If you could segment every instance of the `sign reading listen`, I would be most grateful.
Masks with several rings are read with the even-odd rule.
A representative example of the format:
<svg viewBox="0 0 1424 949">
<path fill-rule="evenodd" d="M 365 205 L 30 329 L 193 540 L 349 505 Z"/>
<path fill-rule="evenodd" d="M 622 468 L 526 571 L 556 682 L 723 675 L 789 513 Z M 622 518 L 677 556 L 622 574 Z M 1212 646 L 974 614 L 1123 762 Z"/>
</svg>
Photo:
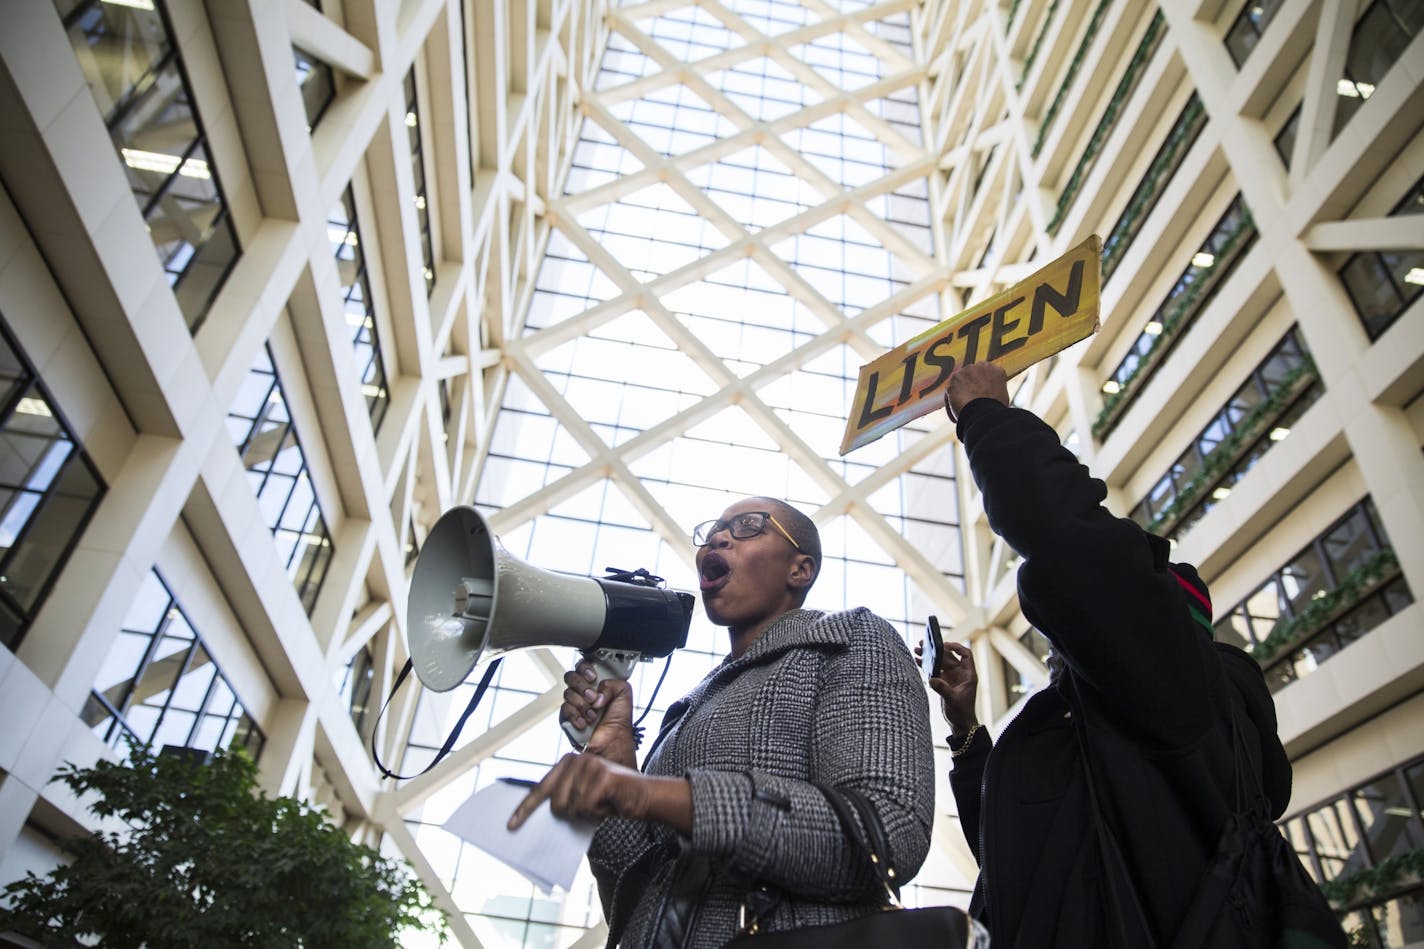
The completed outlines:
<svg viewBox="0 0 1424 949">
<path fill-rule="evenodd" d="M 1092 334 L 1098 328 L 1101 240 L 1094 235 L 1023 281 L 936 326 L 862 367 L 840 455 L 869 443 L 908 422 L 942 406 L 942 388 L 955 368 L 977 362 L 992 362 L 1002 367 L 1010 377 Z"/>
</svg>

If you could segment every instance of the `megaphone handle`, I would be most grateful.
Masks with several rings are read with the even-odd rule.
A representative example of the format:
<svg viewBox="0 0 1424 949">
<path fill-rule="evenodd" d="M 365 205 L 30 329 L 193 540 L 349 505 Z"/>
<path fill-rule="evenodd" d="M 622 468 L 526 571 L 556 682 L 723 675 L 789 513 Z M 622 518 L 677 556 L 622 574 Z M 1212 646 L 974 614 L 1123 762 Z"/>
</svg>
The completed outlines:
<svg viewBox="0 0 1424 949">
<path fill-rule="evenodd" d="M 583 657 L 591 663 L 596 676 L 592 687 L 596 690 L 603 681 L 610 679 L 626 679 L 630 676 L 635 665 L 641 657 L 640 653 L 625 650 L 611 649 L 596 649 L 583 651 Z M 575 726 L 569 721 L 561 721 L 561 728 L 580 751 L 584 749 L 608 707 L 605 706 L 597 711 L 597 717 L 593 723 L 582 729 Z"/>
</svg>

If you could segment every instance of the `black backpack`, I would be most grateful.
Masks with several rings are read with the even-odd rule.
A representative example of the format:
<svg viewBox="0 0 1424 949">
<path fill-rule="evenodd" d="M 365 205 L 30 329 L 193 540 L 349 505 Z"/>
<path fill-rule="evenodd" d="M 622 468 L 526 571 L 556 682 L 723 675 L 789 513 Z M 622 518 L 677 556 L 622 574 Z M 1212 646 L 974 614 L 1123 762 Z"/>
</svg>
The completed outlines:
<svg viewBox="0 0 1424 949">
<path fill-rule="evenodd" d="M 1240 718 L 1243 713 L 1234 697 L 1229 701 L 1235 765 L 1235 805 L 1222 830 L 1216 851 L 1199 883 L 1186 913 L 1170 944 L 1170 949 L 1346 949 L 1349 941 L 1327 901 L 1278 827 L 1271 821 L 1268 799 L 1255 762 L 1244 746 Z M 1133 949 L 1156 949 L 1155 941 L 1113 832 L 1099 809 L 1087 747 L 1080 737 L 1080 748 L 1105 869 L 1108 925 L 1115 944 Z"/>
</svg>

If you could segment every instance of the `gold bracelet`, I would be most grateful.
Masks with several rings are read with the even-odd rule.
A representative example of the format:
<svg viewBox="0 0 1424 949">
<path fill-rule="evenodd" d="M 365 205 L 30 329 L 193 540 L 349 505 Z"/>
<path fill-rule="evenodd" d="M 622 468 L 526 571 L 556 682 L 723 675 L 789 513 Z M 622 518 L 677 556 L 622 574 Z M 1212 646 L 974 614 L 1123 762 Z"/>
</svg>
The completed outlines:
<svg viewBox="0 0 1424 949">
<path fill-rule="evenodd" d="M 981 728 L 980 724 L 974 724 L 967 733 L 960 747 L 956 750 L 951 745 L 950 749 L 951 757 L 956 758 L 960 757 L 967 751 L 977 732 Z"/>
</svg>

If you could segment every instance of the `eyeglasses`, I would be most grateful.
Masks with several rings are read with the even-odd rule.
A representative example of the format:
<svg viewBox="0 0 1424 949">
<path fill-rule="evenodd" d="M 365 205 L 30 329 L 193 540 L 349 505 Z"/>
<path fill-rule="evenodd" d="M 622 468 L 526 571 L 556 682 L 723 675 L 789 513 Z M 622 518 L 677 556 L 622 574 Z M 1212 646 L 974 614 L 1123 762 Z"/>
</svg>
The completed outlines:
<svg viewBox="0 0 1424 949">
<path fill-rule="evenodd" d="M 692 536 L 695 546 L 700 547 L 706 546 L 714 535 L 722 530 L 727 530 L 733 539 L 748 539 L 764 532 L 768 521 L 789 541 L 798 552 L 802 552 L 800 546 L 770 512 L 760 511 L 740 513 L 727 520 L 715 519 L 698 524 L 693 530 Z"/>
</svg>

